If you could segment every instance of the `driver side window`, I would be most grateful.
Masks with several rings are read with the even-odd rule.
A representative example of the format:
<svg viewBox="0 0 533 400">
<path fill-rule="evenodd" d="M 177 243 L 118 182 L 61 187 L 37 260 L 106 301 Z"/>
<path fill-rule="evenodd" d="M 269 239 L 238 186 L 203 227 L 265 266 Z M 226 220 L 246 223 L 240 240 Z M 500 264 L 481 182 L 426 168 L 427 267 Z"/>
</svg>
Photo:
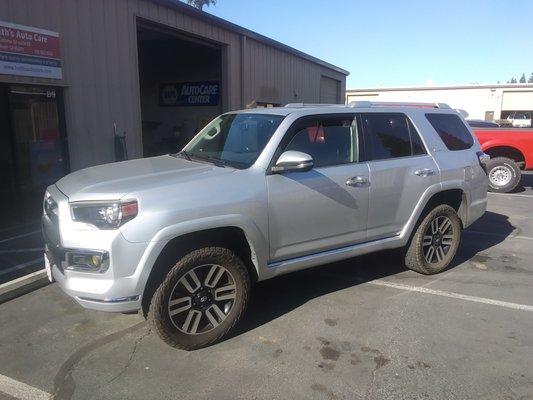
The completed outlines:
<svg viewBox="0 0 533 400">
<path fill-rule="evenodd" d="M 298 151 L 308 154 L 312 157 L 315 167 L 321 167 L 358 162 L 358 132 L 356 120 L 353 116 L 347 116 L 333 117 L 320 117 L 306 118 L 296 125 L 294 135 L 285 149 L 285 151 L 291 150 Z"/>
</svg>

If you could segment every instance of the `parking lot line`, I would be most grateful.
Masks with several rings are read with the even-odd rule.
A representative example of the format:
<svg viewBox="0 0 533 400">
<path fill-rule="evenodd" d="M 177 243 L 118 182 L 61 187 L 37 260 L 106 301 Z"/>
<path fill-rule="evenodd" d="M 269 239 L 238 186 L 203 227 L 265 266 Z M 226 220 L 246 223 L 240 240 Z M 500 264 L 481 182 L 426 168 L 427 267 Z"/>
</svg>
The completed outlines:
<svg viewBox="0 0 533 400">
<path fill-rule="evenodd" d="M 51 394 L 29 385 L 0 374 L 0 392 L 8 395 L 17 399 L 24 400 L 48 400 L 52 398 Z"/>
<path fill-rule="evenodd" d="M 43 258 L 41 257 L 36 259 L 20 264 L 14 266 L 6 269 L 0 270 L 0 276 L 3 275 L 31 266 L 36 264 L 39 262 L 44 262 Z"/>
<path fill-rule="evenodd" d="M 533 312 L 533 306 L 491 299 L 445 291 L 432 289 L 424 287 L 414 286 L 397 283 L 394 283 L 378 279 L 378 280 L 369 281 L 368 283 L 373 285 L 393 288 L 403 290 L 422 293 L 458 299 L 479 303 L 494 305 L 511 309 Z"/>
<path fill-rule="evenodd" d="M 18 235 L 4 239 L 0 240 L 0 243 L 3 243 L 20 238 L 21 238 L 33 235 L 41 232 L 41 230 L 36 230 L 34 231 Z"/>
</svg>

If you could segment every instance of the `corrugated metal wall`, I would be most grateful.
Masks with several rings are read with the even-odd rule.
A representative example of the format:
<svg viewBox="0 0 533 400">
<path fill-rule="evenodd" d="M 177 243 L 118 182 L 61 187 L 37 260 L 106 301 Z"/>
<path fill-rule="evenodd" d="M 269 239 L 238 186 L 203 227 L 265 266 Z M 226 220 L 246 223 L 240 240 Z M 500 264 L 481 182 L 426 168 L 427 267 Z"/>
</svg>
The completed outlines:
<svg viewBox="0 0 533 400">
<path fill-rule="evenodd" d="M 343 98 L 345 89 L 345 76 L 341 73 L 275 48 L 237 33 L 148 0 L 0 0 L 0 20 L 47 29 L 59 32 L 63 64 L 63 80 L 57 80 L 17 77 L 0 74 L 0 82 L 14 82 L 64 86 L 66 120 L 71 170 L 113 161 L 113 125 L 117 125 L 118 132 L 127 132 L 127 145 L 130 158 L 142 156 L 140 93 L 138 75 L 136 26 L 138 18 L 160 24 L 220 43 L 225 49 L 223 57 L 226 63 L 223 68 L 225 78 L 221 85 L 224 91 L 223 110 L 238 109 L 254 101 L 284 104 L 288 102 L 318 102 L 320 94 L 320 78 L 323 74 L 339 81 Z"/>
</svg>

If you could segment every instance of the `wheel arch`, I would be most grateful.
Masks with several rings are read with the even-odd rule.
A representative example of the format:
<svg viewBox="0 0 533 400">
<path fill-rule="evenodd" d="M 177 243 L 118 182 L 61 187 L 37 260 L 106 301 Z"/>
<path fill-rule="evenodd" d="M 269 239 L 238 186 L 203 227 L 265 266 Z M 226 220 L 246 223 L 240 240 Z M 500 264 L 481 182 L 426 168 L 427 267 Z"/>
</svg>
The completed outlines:
<svg viewBox="0 0 533 400">
<path fill-rule="evenodd" d="M 505 157 L 515 161 L 520 168 L 524 167 L 526 163 L 526 158 L 523 152 L 515 147 L 507 145 L 492 145 L 482 150 L 492 158 L 501 157 Z"/>
<path fill-rule="evenodd" d="M 458 182 L 457 186 L 452 186 L 452 182 L 445 185 L 440 185 L 436 187 L 429 188 L 421 199 L 407 224 L 401 234 L 404 238 L 404 244 L 409 243 L 422 219 L 434 208 L 438 205 L 443 204 L 450 205 L 457 213 L 461 222 L 461 226 L 464 227 L 468 224 L 468 197 L 462 186 Z"/>
<path fill-rule="evenodd" d="M 145 272 L 144 284 L 140 284 L 142 293 L 141 300 L 141 309 L 144 315 L 147 315 L 149 305 L 155 291 L 168 272 L 181 257 L 196 249 L 213 246 L 228 248 L 241 258 L 248 270 L 252 281 L 258 281 L 263 256 L 256 253 L 256 243 L 251 237 L 252 235 L 239 225 L 228 224 L 211 227 L 205 227 L 174 234 L 159 250 L 151 266 L 150 270 Z"/>
</svg>

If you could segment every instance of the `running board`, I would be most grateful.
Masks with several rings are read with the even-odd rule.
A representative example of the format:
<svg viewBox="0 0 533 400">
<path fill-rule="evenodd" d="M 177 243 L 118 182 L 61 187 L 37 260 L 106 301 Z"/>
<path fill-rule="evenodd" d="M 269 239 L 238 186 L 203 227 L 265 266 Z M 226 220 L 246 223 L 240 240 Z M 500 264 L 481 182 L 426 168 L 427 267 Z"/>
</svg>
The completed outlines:
<svg viewBox="0 0 533 400">
<path fill-rule="evenodd" d="M 402 246 L 400 234 L 395 236 L 336 249 L 290 259 L 269 263 L 266 273 L 269 277 L 279 275 L 304 269 L 311 267 L 330 263 L 354 257 L 373 252 L 383 250 L 390 249 Z"/>
</svg>

